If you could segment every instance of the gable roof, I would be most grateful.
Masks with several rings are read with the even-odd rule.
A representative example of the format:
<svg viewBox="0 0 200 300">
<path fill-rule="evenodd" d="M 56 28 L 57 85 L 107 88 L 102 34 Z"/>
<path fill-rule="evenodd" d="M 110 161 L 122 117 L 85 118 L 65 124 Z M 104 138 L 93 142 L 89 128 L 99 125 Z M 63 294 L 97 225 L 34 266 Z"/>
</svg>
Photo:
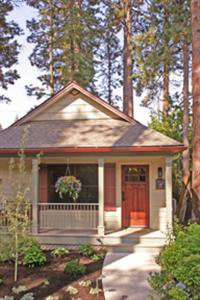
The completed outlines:
<svg viewBox="0 0 200 300">
<path fill-rule="evenodd" d="M 28 126 L 28 139 L 26 145 L 26 152 L 29 153 L 47 152 L 51 153 L 78 152 L 91 152 L 142 151 L 151 152 L 156 151 L 175 152 L 184 150 L 185 148 L 182 144 L 156 131 L 145 126 L 126 115 L 122 112 L 113 107 L 103 100 L 84 89 L 74 82 L 70 82 L 65 88 L 52 97 L 48 99 L 26 115 L 17 121 L 8 128 L 0 132 L 0 153 L 4 153 L 8 154 L 17 152 L 20 148 L 24 130 Z M 112 112 L 116 118 L 112 118 L 105 120 L 98 119 L 80 120 L 36 120 L 33 118 L 52 105 L 74 90 L 81 93 L 92 100 L 99 105 L 104 107 L 108 112 Z"/>
<path fill-rule="evenodd" d="M 74 90 L 75 90 L 80 93 L 89 98 L 104 108 L 109 112 L 113 113 L 117 117 L 121 119 L 130 123 L 134 123 L 138 121 L 136 121 L 119 110 L 112 106 L 104 100 L 85 89 L 80 86 L 79 84 L 74 81 L 71 81 L 61 90 L 54 95 L 49 98 L 45 101 L 29 112 L 23 117 L 21 118 L 11 125 L 12 126 L 20 125 L 25 122 L 31 121 L 33 117 L 37 116 L 39 114 L 44 110 L 55 103 L 68 94 Z"/>
</svg>

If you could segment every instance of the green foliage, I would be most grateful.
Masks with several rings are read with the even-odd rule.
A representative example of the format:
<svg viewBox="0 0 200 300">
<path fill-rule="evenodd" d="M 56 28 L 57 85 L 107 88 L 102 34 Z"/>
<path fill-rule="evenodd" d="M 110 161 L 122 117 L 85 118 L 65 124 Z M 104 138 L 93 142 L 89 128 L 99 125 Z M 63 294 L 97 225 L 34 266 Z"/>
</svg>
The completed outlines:
<svg viewBox="0 0 200 300">
<path fill-rule="evenodd" d="M 74 176 L 61 176 L 63 177 L 59 177 L 55 185 L 56 191 L 59 195 L 61 199 L 63 198 L 63 194 L 66 195 L 66 194 L 75 201 L 78 199 L 80 191 L 81 191 L 81 182 Z"/>
<path fill-rule="evenodd" d="M 173 288 L 169 290 L 169 296 L 174 300 L 188 300 L 188 294 L 184 291 L 178 288 Z"/>
<path fill-rule="evenodd" d="M 14 297 L 12 296 L 3 296 L 5 297 L 1 300 L 14 300 Z"/>
<path fill-rule="evenodd" d="M 3 279 L 0 278 L 0 286 L 3 282 Z"/>
<path fill-rule="evenodd" d="M 105 255 L 104 253 L 99 253 L 101 254 L 93 254 L 90 258 L 95 262 L 99 261 L 100 260 L 104 259 Z"/>
<path fill-rule="evenodd" d="M 153 288 L 158 292 L 160 296 L 166 295 L 168 296 L 173 295 L 175 298 L 172 299 L 187 299 L 187 292 L 191 297 L 191 299 L 200 300 L 200 225 L 196 224 L 191 224 L 178 232 L 175 241 L 170 243 L 161 253 L 158 259 L 159 264 L 161 265 L 162 269 L 161 273 L 153 274 L 150 279 L 150 282 Z"/>
<path fill-rule="evenodd" d="M 8 236 L 2 236 L 4 235 L 0 236 L 0 262 L 3 262 L 11 260 L 13 257 L 13 251 L 10 239 Z"/>
<path fill-rule="evenodd" d="M 11 158 L 9 165 L 9 183 L 10 191 L 9 195 L 5 194 L 3 190 L 0 196 L 0 202 L 5 204 L 6 217 L 8 234 L 10 244 L 8 254 L 11 255 L 14 261 L 14 281 L 17 281 L 19 258 L 22 253 L 23 253 L 26 239 L 28 238 L 28 232 L 30 224 L 30 207 L 31 185 L 30 181 L 31 179 L 30 175 L 27 169 L 27 164 L 26 157 L 23 150 L 25 147 L 28 136 L 28 125 L 24 130 L 22 137 L 21 144 L 21 149 L 18 154 L 18 158 Z M 9 245 L 5 239 L 5 245 L 1 245 L 6 248 Z"/>
<path fill-rule="evenodd" d="M 78 289 L 77 289 L 72 286 L 68 286 L 66 290 L 66 293 L 67 291 L 70 295 L 74 295 L 78 293 Z"/>
<path fill-rule="evenodd" d="M 73 260 L 69 262 L 68 262 L 65 267 L 64 270 L 65 273 L 69 274 L 72 279 L 76 279 L 78 276 L 83 275 L 86 273 L 86 266 L 85 266 L 81 264 L 80 264 L 78 260 Z"/>
<path fill-rule="evenodd" d="M 9 85 L 14 83 L 19 77 L 18 71 L 12 67 L 17 64 L 20 47 L 19 43 L 16 39 L 22 32 L 18 25 L 12 20 L 10 20 L 10 15 L 13 11 L 14 7 L 13 5 L 14 1 L 10 0 L 0 1 L 0 33 L 1 31 L 0 46 L 0 88 L 7 90 Z M 11 100 L 4 95 L 0 95 L 0 100 L 9 101 Z"/>
<path fill-rule="evenodd" d="M 53 250 L 52 250 L 51 254 L 55 257 L 63 257 L 67 255 L 68 253 L 69 255 L 69 250 L 65 249 L 67 248 L 62 247 L 58 247 L 56 248 Z"/>
<path fill-rule="evenodd" d="M 101 289 L 97 287 L 93 288 L 91 288 L 89 292 L 91 295 L 98 295 L 101 291 L 102 293 L 102 289 Z"/>
<path fill-rule="evenodd" d="M 169 110 L 168 116 L 166 116 L 162 113 L 157 114 L 152 112 L 151 116 L 151 120 L 149 124 L 149 127 L 158 131 L 169 137 L 181 142 L 182 144 L 183 134 L 183 112 L 181 106 L 180 100 L 176 99 L 177 100 L 172 100 L 177 102 L 176 106 L 175 104 L 171 105 L 170 112 Z M 177 154 L 173 161 L 173 196 L 177 199 L 179 199 L 180 191 L 182 184 L 182 176 L 183 178 L 182 169 L 182 154 L 180 153 L 181 154 Z M 190 146 L 192 143 L 192 131 L 191 124 L 192 119 L 190 117 L 190 126 L 189 130 L 190 142 Z"/>
<path fill-rule="evenodd" d="M 81 245 L 80 245 L 79 249 L 79 253 L 84 256 L 88 257 L 92 257 L 95 253 L 95 251 L 93 247 L 89 244 L 83 244 Z"/>
<path fill-rule="evenodd" d="M 23 264 L 29 267 L 33 267 L 40 266 L 45 264 L 47 260 L 46 257 L 43 252 L 41 248 L 38 244 L 34 244 L 29 248 L 28 248 L 25 254 Z"/>
<path fill-rule="evenodd" d="M 27 27 L 30 32 L 27 41 L 35 46 L 30 56 L 30 61 L 32 65 L 37 67 L 42 72 L 38 78 L 41 83 L 41 86 L 28 86 L 27 89 L 29 95 L 37 96 L 38 99 L 45 95 L 53 94 L 59 90 L 70 81 L 75 80 L 84 87 L 88 86 L 92 82 L 95 71 L 94 66 L 94 54 L 97 50 L 99 45 L 99 39 L 97 38 L 99 31 L 99 20 L 96 15 L 95 1 L 77 1 L 55 0 L 46 1 L 26 0 L 27 4 L 37 10 L 38 17 L 27 21 Z"/>
<path fill-rule="evenodd" d="M 45 286 L 51 285 L 50 284 L 50 283 L 48 279 L 44 279 L 43 284 Z"/>
<path fill-rule="evenodd" d="M 91 286 L 92 283 L 91 280 L 84 280 L 86 281 L 83 280 L 79 282 L 79 285 L 83 287 L 87 287 Z"/>
<path fill-rule="evenodd" d="M 18 294 L 22 292 L 23 292 L 27 291 L 27 287 L 22 285 L 21 285 L 17 287 L 13 287 L 12 290 L 13 293 Z"/>
<path fill-rule="evenodd" d="M 23 296 L 20 300 L 34 300 L 34 298 L 33 293 L 28 293 L 24 295 Z"/>
</svg>

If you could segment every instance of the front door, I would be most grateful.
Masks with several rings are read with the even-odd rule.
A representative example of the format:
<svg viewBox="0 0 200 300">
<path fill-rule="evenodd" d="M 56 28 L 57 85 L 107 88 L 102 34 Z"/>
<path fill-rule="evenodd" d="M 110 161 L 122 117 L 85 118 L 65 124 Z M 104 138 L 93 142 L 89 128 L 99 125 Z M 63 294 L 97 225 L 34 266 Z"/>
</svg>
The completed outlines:
<svg viewBox="0 0 200 300">
<path fill-rule="evenodd" d="M 123 227 L 135 226 L 148 227 L 149 223 L 149 197 L 148 193 L 149 185 L 149 177 L 148 175 L 149 171 L 148 166 L 128 165 L 122 167 L 122 223 Z"/>
</svg>

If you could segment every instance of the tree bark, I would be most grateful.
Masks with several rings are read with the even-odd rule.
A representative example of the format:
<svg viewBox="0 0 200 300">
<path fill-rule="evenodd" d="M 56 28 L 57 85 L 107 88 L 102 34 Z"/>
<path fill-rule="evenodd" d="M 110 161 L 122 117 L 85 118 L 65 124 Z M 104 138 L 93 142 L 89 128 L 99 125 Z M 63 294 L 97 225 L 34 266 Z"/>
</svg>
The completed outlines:
<svg viewBox="0 0 200 300">
<path fill-rule="evenodd" d="M 193 197 L 192 204 L 193 212 L 195 216 L 197 222 L 200 223 L 200 0 L 192 0 L 191 3 L 192 25 L 192 45 L 193 49 L 192 58 L 192 85 L 193 107 L 193 148 L 192 169 L 193 167 L 192 176 L 192 187 Z"/>
<path fill-rule="evenodd" d="M 55 94 L 54 93 L 54 67 L 53 50 L 53 42 L 54 38 L 53 29 L 53 5 L 52 0 L 49 0 L 50 14 L 49 18 L 50 31 L 49 48 L 49 63 L 50 81 L 50 85 L 51 95 Z"/>
<path fill-rule="evenodd" d="M 184 71 L 183 78 L 183 128 L 183 142 L 186 147 L 187 145 L 187 151 L 186 149 L 183 153 L 183 181 L 185 185 L 187 181 L 190 176 L 190 165 L 189 167 L 190 162 L 189 139 L 189 46 L 186 40 L 183 45 L 183 73 Z"/>
<path fill-rule="evenodd" d="M 163 112 L 164 116 L 167 116 L 168 114 L 170 104 L 169 101 L 169 68 L 170 62 L 169 55 L 170 57 L 169 48 L 169 40 L 167 28 L 168 26 L 168 11 L 167 2 L 164 6 L 164 17 L 163 32 L 164 46 L 164 50 L 163 73 Z"/>
<path fill-rule="evenodd" d="M 166 117 L 168 115 L 169 105 L 169 67 L 168 62 L 164 62 L 164 76 L 163 78 L 164 82 L 163 87 L 164 85 L 163 96 L 163 112 Z"/>
<path fill-rule="evenodd" d="M 123 26 L 124 36 L 124 73 L 123 94 L 123 110 L 128 116 L 133 117 L 134 117 L 133 96 L 133 89 L 132 74 L 133 60 L 131 51 L 132 25 L 132 9 L 131 0 L 124 0 L 124 22 Z"/>
</svg>

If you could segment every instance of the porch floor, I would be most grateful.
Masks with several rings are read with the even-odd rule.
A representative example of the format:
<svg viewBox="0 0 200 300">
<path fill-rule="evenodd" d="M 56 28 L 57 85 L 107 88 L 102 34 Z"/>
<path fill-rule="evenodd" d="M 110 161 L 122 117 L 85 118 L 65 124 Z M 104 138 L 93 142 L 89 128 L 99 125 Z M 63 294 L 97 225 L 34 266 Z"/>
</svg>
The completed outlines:
<svg viewBox="0 0 200 300">
<path fill-rule="evenodd" d="M 134 238 L 138 237 L 161 238 L 165 238 L 166 236 L 164 233 L 158 230 L 151 229 L 147 228 L 135 228 L 131 227 L 129 228 L 121 229 L 117 231 L 106 231 L 105 235 L 106 237 L 115 238 L 121 238 L 125 237 Z M 39 235 L 51 235 L 49 236 L 56 235 L 77 236 L 94 236 L 98 237 L 98 234 L 97 230 L 73 230 L 53 229 L 48 229 L 44 230 L 40 230 L 38 234 Z"/>
<path fill-rule="evenodd" d="M 35 236 L 43 246 L 51 247 L 65 245 L 69 247 L 87 243 L 91 244 L 95 246 L 104 246 L 111 252 L 142 252 L 142 251 L 150 253 L 154 252 L 158 253 L 160 249 L 166 242 L 166 238 L 165 234 L 158 230 L 155 230 L 143 228 L 126 228 L 128 229 L 123 229 L 113 232 L 107 232 L 104 236 L 100 236 L 97 234 L 97 230 L 44 230 L 36 235 Z"/>
</svg>

